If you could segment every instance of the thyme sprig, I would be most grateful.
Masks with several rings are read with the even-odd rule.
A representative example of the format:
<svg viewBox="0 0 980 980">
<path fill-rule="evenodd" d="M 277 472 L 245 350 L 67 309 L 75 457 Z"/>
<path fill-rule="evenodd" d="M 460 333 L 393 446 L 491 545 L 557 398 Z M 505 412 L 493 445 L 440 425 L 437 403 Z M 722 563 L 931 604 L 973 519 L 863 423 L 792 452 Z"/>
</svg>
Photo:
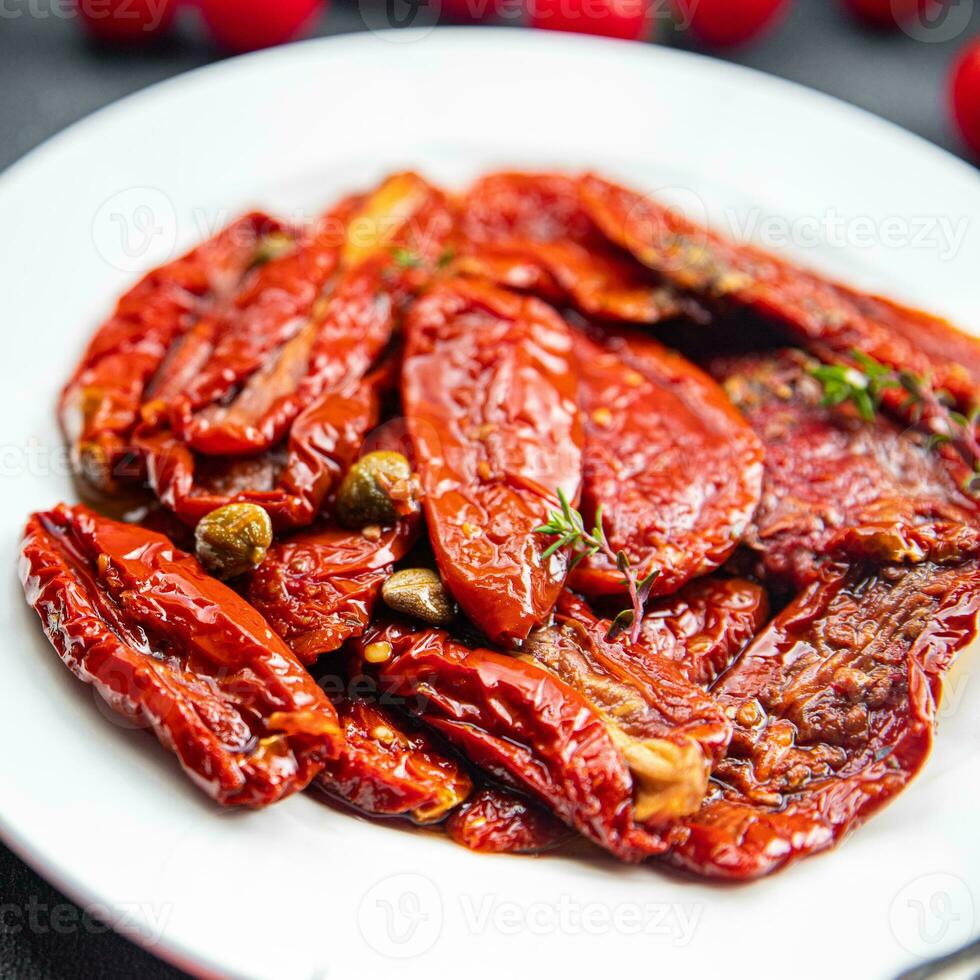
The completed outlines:
<svg viewBox="0 0 980 980">
<path fill-rule="evenodd" d="M 561 510 L 549 512 L 549 522 L 536 528 L 534 532 L 552 536 L 556 538 L 541 556 L 546 559 L 559 550 L 567 547 L 571 552 L 570 571 L 585 559 L 601 553 L 614 563 L 622 575 L 630 596 L 631 607 L 620 611 L 612 621 L 605 638 L 610 641 L 629 630 L 630 641 L 634 643 L 638 640 L 645 607 L 653 584 L 661 572 L 656 568 L 639 580 L 626 552 L 622 550 L 616 551 L 610 546 L 603 530 L 602 506 L 597 508 L 594 527 L 591 532 L 586 531 L 582 514 L 571 506 L 564 492 L 560 488 L 557 492 Z"/>
<path fill-rule="evenodd" d="M 821 364 L 808 371 L 823 386 L 823 405 L 836 406 L 850 401 L 864 421 L 873 422 L 887 390 L 902 389 L 906 394 L 900 410 L 909 412 L 914 423 L 928 433 L 927 448 L 932 449 L 944 444 L 950 444 L 970 468 L 970 474 L 964 481 L 963 490 L 973 493 L 980 489 L 980 442 L 977 438 L 977 424 L 980 419 L 980 404 L 966 414 L 957 411 L 953 397 L 943 389 L 934 389 L 929 379 L 906 370 L 896 371 L 859 351 L 852 351 L 851 355 L 857 366 Z"/>
</svg>

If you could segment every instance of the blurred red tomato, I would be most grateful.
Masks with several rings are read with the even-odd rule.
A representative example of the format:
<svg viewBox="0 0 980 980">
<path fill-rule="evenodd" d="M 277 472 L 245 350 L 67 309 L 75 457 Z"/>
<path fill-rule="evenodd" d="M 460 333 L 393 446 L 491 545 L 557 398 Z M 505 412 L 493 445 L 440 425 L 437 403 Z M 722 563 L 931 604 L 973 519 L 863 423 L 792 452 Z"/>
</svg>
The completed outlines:
<svg viewBox="0 0 980 980">
<path fill-rule="evenodd" d="M 964 140 L 978 158 L 980 158 L 980 40 L 975 40 L 968 44 L 954 64 L 950 79 L 951 106 L 954 119 Z"/>
<path fill-rule="evenodd" d="M 868 26 L 880 29 L 897 27 L 904 23 L 910 23 L 929 7 L 936 5 L 936 0 L 843 0 L 851 13 Z"/>
<path fill-rule="evenodd" d="M 477 23 L 490 20 L 507 11 L 507 3 L 502 0 L 438 0 L 438 8 L 441 16 L 450 21 Z"/>
<path fill-rule="evenodd" d="M 246 52 L 283 43 L 299 36 L 309 27 L 324 8 L 323 0 L 199 0 L 204 19 L 214 39 L 221 47 L 234 52 Z"/>
<path fill-rule="evenodd" d="M 673 0 L 681 25 L 687 27 L 696 39 L 707 46 L 718 47 L 742 44 L 756 37 L 775 24 L 779 17 L 788 9 L 789 0 Z"/>
<path fill-rule="evenodd" d="M 168 30 L 172 23 L 176 8 L 176 0 L 76 0 L 76 7 L 80 20 L 89 33 L 98 38 L 106 41 L 132 43 L 145 42 L 160 36 Z"/>
<path fill-rule="evenodd" d="M 639 40 L 649 38 L 653 22 L 653 0 L 528 0 L 530 26 L 553 30 L 606 36 L 630 40 Z"/>
</svg>

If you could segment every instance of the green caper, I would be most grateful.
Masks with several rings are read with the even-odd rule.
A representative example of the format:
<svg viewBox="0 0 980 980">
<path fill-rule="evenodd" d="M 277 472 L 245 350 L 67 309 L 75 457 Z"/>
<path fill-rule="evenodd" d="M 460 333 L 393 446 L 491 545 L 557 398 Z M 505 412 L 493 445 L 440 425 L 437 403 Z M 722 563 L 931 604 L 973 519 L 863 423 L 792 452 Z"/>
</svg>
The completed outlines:
<svg viewBox="0 0 980 980">
<path fill-rule="evenodd" d="M 391 451 L 375 451 L 365 455 L 350 468 L 339 488 L 336 503 L 336 515 L 339 522 L 348 528 L 357 529 L 373 524 L 393 524 L 401 514 L 416 507 L 417 488 L 408 460 L 402 454 Z"/>
<path fill-rule="evenodd" d="M 456 607 L 439 576 L 435 571 L 425 568 L 410 568 L 395 572 L 385 582 L 382 589 L 382 596 L 386 604 L 394 610 L 436 626 L 445 626 L 452 622 L 456 614 Z"/>
<path fill-rule="evenodd" d="M 281 232 L 272 232 L 262 237 L 257 244 L 253 260 L 253 266 L 259 266 L 279 258 L 294 250 L 296 242 L 288 233 Z"/>
<path fill-rule="evenodd" d="M 195 529 L 196 552 L 199 559 L 206 568 L 218 578 L 230 578 L 248 571 L 260 564 L 264 558 L 273 538 L 272 524 L 266 511 L 260 506 L 249 503 L 232 503 L 213 510 L 199 521 Z"/>
</svg>

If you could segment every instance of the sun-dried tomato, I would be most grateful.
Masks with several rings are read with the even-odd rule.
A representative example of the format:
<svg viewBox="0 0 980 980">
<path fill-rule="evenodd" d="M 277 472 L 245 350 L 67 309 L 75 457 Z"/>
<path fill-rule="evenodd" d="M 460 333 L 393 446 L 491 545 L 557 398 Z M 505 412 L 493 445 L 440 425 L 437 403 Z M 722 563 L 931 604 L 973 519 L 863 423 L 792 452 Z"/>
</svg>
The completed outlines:
<svg viewBox="0 0 980 980">
<path fill-rule="evenodd" d="M 137 421 L 145 390 L 173 344 L 211 307 L 236 290 L 242 276 L 254 262 L 264 235 L 285 233 L 278 221 L 262 213 L 251 213 L 239 219 L 184 256 L 149 273 L 120 299 L 113 314 L 97 331 L 60 398 L 58 411 L 61 425 L 70 448 L 73 466 L 94 488 L 112 493 L 122 465 L 131 477 L 139 474 L 127 457 L 130 449 L 129 436 Z"/>
<path fill-rule="evenodd" d="M 935 388 L 948 390 L 966 410 L 980 399 L 980 342 L 937 317 L 846 287 L 755 247 L 733 242 L 643 195 L 589 173 L 578 181 L 583 207 L 607 236 L 672 285 L 708 302 L 746 310 L 778 326 L 792 342 L 804 345 L 824 361 L 833 361 L 859 351 L 892 368 L 928 377 Z M 894 405 L 901 401 L 901 395 L 891 391 L 886 396 Z"/>
<path fill-rule="evenodd" d="M 879 414 L 872 423 L 861 419 L 849 406 L 823 408 L 820 384 L 806 373 L 809 359 L 799 351 L 780 351 L 719 359 L 711 367 L 766 446 L 762 499 L 745 542 L 758 556 L 757 571 L 770 580 L 800 588 L 819 577 L 821 565 L 845 552 L 879 561 L 951 561 L 980 553 L 980 518 L 975 503 L 960 490 L 940 455 L 929 448 L 926 437 Z"/>
<path fill-rule="evenodd" d="M 701 689 L 685 679 L 673 661 L 656 652 L 637 649 L 623 638 L 607 640 L 610 622 L 598 619 L 581 599 L 566 591 L 556 605 L 553 625 L 533 630 L 523 647 L 526 654 L 584 696 L 600 712 L 630 768 L 635 785 L 634 816 L 639 822 L 654 825 L 694 812 L 704 799 L 711 762 L 722 759 L 731 735 L 731 725 L 716 702 Z"/>
<path fill-rule="evenodd" d="M 389 178 L 367 198 L 348 198 L 306 231 L 292 249 L 269 260 L 252 274 L 235 297 L 202 319 L 173 346 L 148 388 L 134 442 L 145 463 L 151 488 L 184 519 L 193 523 L 210 510 L 233 501 L 251 501 L 267 508 L 277 529 L 308 525 L 315 517 L 336 469 L 336 424 L 345 424 L 346 403 L 352 400 L 360 422 L 373 394 L 357 390 L 360 381 L 387 348 L 405 302 L 434 273 L 436 253 L 452 231 L 452 213 L 443 195 L 413 173 Z"/>
<path fill-rule="evenodd" d="M 368 624 L 384 583 L 392 571 L 393 565 L 407 553 L 416 539 L 419 521 L 411 515 L 389 528 L 372 527 L 361 532 L 332 527 L 305 532 L 275 544 L 259 567 L 251 574 L 248 591 L 250 601 L 264 615 L 301 661 L 310 664 L 322 654 L 338 649 L 347 639 L 361 634 Z"/>
<path fill-rule="evenodd" d="M 634 813 L 634 780 L 609 726 L 588 700 L 554 674 L 532 662 L 485 649 L 467 648 L 439 629 L 417 631 L 404 625 L 373 626 L 352 646 L 366 660 L 375 660 L 378 684 L 385 693 L 407 699 L 408 707 L 478 766 L 497 779 L 541 801 L 563 821 L 625 861 L 638 861 L 667 847 L 663 838 L 637 824 Z"/>
<path fill-rule="evenodd" d="M 763 587 L 747 579 L 728 579 L 709 576 L 691 582 L 675 594 L 649 603 L 643 619 L 639 644 L 634 650 L 650 650 L 672 660 L 684 677 L 705 688 L 722 674 L 766 621 L 769 609 L 768 598 Z"/>
<path fill-rule="evenodd" d="M 330 760 L 313 784 L 328 794 L 365 813 L 375 816 L 406 817 L 419 824 L 431 824 L 439 821 L 467 798 L 472 790 L 472 781 L 458 762 L 441 752 L 427 734 L 389 708 L 360 699 L 335 701 L 345 738 L 345 744 L 336 758 Z"/>
<path fill-rule="evenodd" d="M 581 428 L 578 417 L 572 331 L 551 308 L 539 301 L 457 280 L 436 287 L 413 306 L 406 319 L 406 344 L 402 377 L 402 398 L 416 465 L 425 495 L 423 502 L 434 553 L 444 581 L 467 615 L 494 641 L 520 640 L 546 616 L 561 589 L 566 570 L 566 557 L 559 553 L 543 558 L 551 542 L 533 530 L 544 522 L 560 488 L 570 500 L 577 500 L 581 476 Z"/>
<path fill-rule="evenodd" d="M 151 726 L 162 744 L 174 752 L 190 778 L 219 803 L 262 807 L 305 787 L 340 747 L 343 738 L 333 706 L 266 621 L 234 592 L 205 574 L 195 558 L 178 550 L 166 537 L 141 528 L 102 518 L 85 508 L 61 506 L 30 518 L 23 546 L 21 576 L 27 598 L 39 615 L 46 633 L 68 668 L 81 680 L 94 686 L 112 708 L 137 723 Z"/>
<path fill-rule="evenodd" d="M 699 812 L 674 828 L 670 862 L 712 877 L 752 878 L 832 845 L 871 816 L 906 785 L 922 766 L 930 750 L 943 673 L 956 653 L 974 639 L 980 602 L 980 565 L 972 562 L 955 567 L 927 564 L 839 570 L 829 580 L 812 584 L 763 631 L 712 691 L 736 725 L 728 756 L 714 768 L 712 793 Z"/>
<path fill-rule="evenodd" d="M 354 459 L 366 435 L 379 421 L 381 398 L 393 385 L 393 364 L 385 363 L 365 378 L 356 374 L 315 400 L 294 420 L 285 443 L 257 456 L 208 457 L 195 453 L 167 426 L 139 426 L 133 442 L 145 457 L 149 482 L 161 501 L 191 525 L 216 508 L 238 502 L 256 503 L 266 509 L 278 531 L 312 524 L 325 499 Z"/>
<path fill-rule="evenodd" d="M 447 834 L 457 843 L 471 850 L 492 853 L 539 853 L 559 846 L 572 835 L 569 829 L 543 808 L 512 792 L 494 787 L 482 789 L 450 814 L 445 826 Z"/>
<path fill-rule="evenodd" d="M 718 568 L 734 550 L 758 504 L 762 479 L 762 445 L 718 385 L 692 363 L 650 338 L 630 333 L 607 334 L 602 347 L 580 335 L 576 344 L 581 379 L 580 396 L 586 439 L 583 469 L 582 513 L 591 528 L 601 506 L 605 536 L 614 551 L 625 551 L 640 578 L 657 569 L 652 595 L 669 594 L 692 578 Z M 625 592 L 624 574 L 601 552 L 581 563 L 570 577 L 574 587 L 592 596 Z"/>
<path fill-rule="evenodd" d="M 567 302 L 588 316 L 651 324 L 683 315 L 702 320 L 707 314 L 697 302 L 656 281 L 626 252 L 609 244 L 582 207 L 574 179 L 552 174 L 498 173 L 478 180 L 461 200 L 459 219 L 461 241 L 453 270 L 462 274 L 479 276 L 503 286 L 541 295 L 550 301 Z"/>
</svg>

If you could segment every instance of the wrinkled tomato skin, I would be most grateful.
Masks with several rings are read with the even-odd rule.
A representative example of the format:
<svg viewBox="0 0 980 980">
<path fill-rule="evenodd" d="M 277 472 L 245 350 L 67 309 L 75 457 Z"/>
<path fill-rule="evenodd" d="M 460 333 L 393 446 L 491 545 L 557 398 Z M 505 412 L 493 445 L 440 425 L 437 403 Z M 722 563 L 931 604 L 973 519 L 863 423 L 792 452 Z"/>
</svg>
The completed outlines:
<svg viewBox="0 0 980 980">
<path fill-rule="evenodd" d="M 734 550 L 756 508 L 761 491 L 763 446 L 717 384 L 697 367 L 651 338 L 635 334 L 607 334 L 602 346 L 580 336 L 575 344 L 581 377 L 580 400 L 586 437 L 583 471 L 582 513 L 591 528 L 601 507 L 605 535 L 614 552 L 625 551 L 639 579 L 658 569 L 652 595 L 671 594 L 692 578 L 718 568 Z M 625 593 L 624 575 L 601 552 L 579 564 L 570 577 L 573 587 L 592 596 Z"/>
<path fill-rule="evenodd" d="M 438 822 L 467 798 L 472 790 L 472 781 L 459 763 L 438 750 L 429 736 L 385 706 L 358 699 L 342 699 L 335 703 L 344 733 L 345 743 L 338 756 L 328 761 L 313 785 L 330 796 L 370 816 L 383 817 L 403 817 L 422 825 Z"/>
<path fill-rule="evenodd" d="M 571 831 L 544 809 L 509 791 L 497 788 L 485 788 L 477 793 L 451 814 L 446 823 L 446 833 L 455 842 L 471 850 L 486 853 L 538 853 L 558 847 L 571 836 Z"/>
<path fill-rule="evenodd" d="M 325 528 L 304 533 L 274 544 L 261 565 L 249 576 L 248 598 L 286 641 L 302 663 L 311 664 L 321 655 L 337 649 L 349 638 L 360 635 L 369 623 L 384 583 L 391 573 L 394 564 L 408 552 L 417 538 L 419 521 L 411 515 L 390 528 L 380 529 L 377 539 L 367 537 L 360 532 L 336 528 Z"/>
<path fill-rule="evenodd" d="M 147 389 L 133 443 L 144 462 L 149 484 L 160 500 L 191 525 L 211 510 L 231 502 L 251 502 L 266 508 L 277 532 L 311 524 L 338 475 L 356 452 L 377 415 L 377 386 L 383 385 L 384 365 L 367 377 L 367 372 L 385 355 L 404 307 L 433 275 L 452 229 L 452 212 L 444 195 L 411 171 L 390 176 L 367 196 L 348 196 L 250 274 L 232 298 L 201 319 L 171 347 Z M 407 266 L 397 260 L 403 252 L 410 257 Z M 397 366 L 388 364 L 390 381 Z"/>
<path fill-rule="evenodd" d="M 745 309 L 778 328 L 790 342 L 802 345 L 826 363 L 848 360 L 855 349 L 896 370 L 911 371 L 950 393 L 967 412 L 980 398 L 980 342 L 937 317 L 843 286 L 752 246 L 732 242 L 639 193 L 622 188 L 595 175 L 585 175 L 579 185 L 586 210 L 610 238 L 674 286 L 724 310 Z M 898 408 L 905 395 L 892 389 L 885 394 L 888 407 Z"/>
<path fill-rule="evenodd" d="M 562 593 L 555 608 L 553 625 L 535 630 L 525 645 L 526 652 L 570 685 L 579 690 L 630 736 L 639 738 L 694 739 L 707 759 L 718 761 L 724 756 L 731 734 L 730 724 L 713 700 L 702 690 L 686 679 L 672 660 L 655 651 L 638 648 L 623 637 L 608 639 L 609 621 L 598 618 L 581 598 L 568 591 Z M 622 706 L 632 704 L 628 713 Z M 565 647 L 572 655 L 562 655 Z"/>
<path fill-rule="evenodd" d="M 175 401 L 170 420 L 176 434 L 193 449 L 210 455 L 244 455 L 264 450 L 280 440 L 289 430 L 297 415 L 317 398 L 336 390 L 356 378 L 363 377 L 390 341 L 394 323 L 394 305 L 386 290 L 387 260 L 375 261 L 342 277 L 320 316 L 314 315 L 295 336 L 282 345 L 271 360 L 254 372 L 230 404 L 212 404 L 193 414 L 185 409 L 194 403 L 183 395 Z M 212 394 L 207 400 L 213 402 L 223 394 Z M 269 287 L 268 292 L 278 292 L 282 287 Z M 312 276 L 308 283 L 315 284 L 318 280 Z"/>
<path fill-rule="evenodd" d="M 765 473 L 761 503 L 745 541 L 757 557 L 756 572 L 783 588 L 801 589 L 820 576 L 822 566 L 843 554 L 878 561 L 958 561 L 980 553 L 980 518 L 975 503 L 960 490 L 942 457 L 929 447 L 924 436 L 879 414 L 872 423 L 862 420 L 850 407 L 824 408 L 820 384 L 807 373 L 813 362 L 795 350 L 719 358 L 710 366 L 765 445 Z"/>
<path fill-rule="evenodd" d="M 405 698 L 410 709 L 479 767 L 495 778 L 539 800 L 563 821 L 625 861 L 638 861 L 667 847 L 663 839 L 633 822 L 632 777 L 602 718 L 582 696 L 551 673 L 521 659 L 483 649 L 465 647 L 440 630 L 415 631 L 410 627 L 393 624 L 371 627 L 352 647 L 360 654 L 372 643 L 389 643 L 393 655 L 376 670 L 379 687 L 390 695 Z"/>
<path fill-rule="evenodd" d="M 394 384 L 394 365 L 386 362 L 364 379 L 355 371 L 350 378 L 311 402 L 293 422 L 282 455 L 273 450 L 260 456 L 236 458 L 207 460 L 192 451 L 167 425 L 140 425 L 134 434 L 133 443 L 145 461 L 148 483 L 161 502 L 192 526 L 212 510 L 230 503 L 255 503 L 265 508 L 277 532 L 307 526 L 314 522 L 328 496 L 355 458 L 366 435 L 378 424 L 382 397 Z"/>
<path fill-rule="evenodd" d="M 149 273 L 120 299 L 112 316 L 98 329 L 61 395 L 58 408 L 59 420 L 70 449 L 73 469 L 100 491 L 115 490 L 117 468 L 130 449 L 129 437 L 137 421 L 145 389 L 163 362 L 170 347 L 211 307 L 233 292 L 253 261 L 258 244 L 264 235 L 284 231 L 279 222 L 265 214 L 253 213 L 242 217 L 184 256 Z"/>
<path fill-rule="evenodd" d="M 20 573 L 28 602 L 39 613 L 45 632 L 67 667 L 83 682 L 93 685 L 110 706 L 141 727 L 152 727 L 161 743 L 175 753 L 188 776 L 219 804 L 263 807 L 305 787 L 342 744 L 335 708 L 261 616 L 230 589 L 206 575 L 194 557 L 179 551 L 163 535 L 99 517 L 85 508 L 64 506 L 32 516 L 25 532 Z"/>
<path fill-rule="evenodd" d="M 769 603 L 765 588 L 747 579 L 706 577 L 693 581 L 673 595 L 649 602 L 643 620 L 638 650 L 648 650 L 672 660 L 683 676 L 697 685 L 707 688 L 721 675 L 768 619 Z"/>
<path fill-rule="evenodd" d="M 655 283 L 644 267 L 624 251 L 611 245 L 582 207 L 574 179 L 558 174 L 518 173 L 501 172 L 476 181 L 459 203 L 457 257 L 452 267 L 456 273 L 480 277 L 503 287 L 529 292 L 552 303 L 572 305 L 585 315 L 650 325 L 682 315 L 701 321 L 707 315 L 701 306 L 661 283 Z"/>
<path fill-rule="evenodd" d="M 454 281 L 434 288 L 411 308 L 407 318 L 401 396 L 417 469 L 425 495 L 422 502 L 440 575 L 464 611 L 492 640 L 506 643 L 523 639 L 535 623 L 543 621 L 561 590 L 566 570 L 566 557 L 558 553 L 543 557 L 551 542 L 533 529 L 546 522 L 560 488 L 570 500 L 577 502 L 581 477 L 582 434 L 576 404 L 576 375 L 571 331 L 549 306 L 473 283 Z"/>
<path fill-rule="evenodd" d="M 707 877 L 746 879 L 770 873 L 802 857 L 830 848 L 884 805 L 916 775 L 930 753 L 943 676 L 956 653 L 974 640 L 980 603 L 980 565 L 972 562 L 954 567 L 928 565 L 840 569 L 805 590 L 764 630 L 711 691 L 735 722 L 735 732 L 727 758 L 714 768 L 715 787 L 699 813 L 675 826 L 669 862 Z"/>
</svg>

